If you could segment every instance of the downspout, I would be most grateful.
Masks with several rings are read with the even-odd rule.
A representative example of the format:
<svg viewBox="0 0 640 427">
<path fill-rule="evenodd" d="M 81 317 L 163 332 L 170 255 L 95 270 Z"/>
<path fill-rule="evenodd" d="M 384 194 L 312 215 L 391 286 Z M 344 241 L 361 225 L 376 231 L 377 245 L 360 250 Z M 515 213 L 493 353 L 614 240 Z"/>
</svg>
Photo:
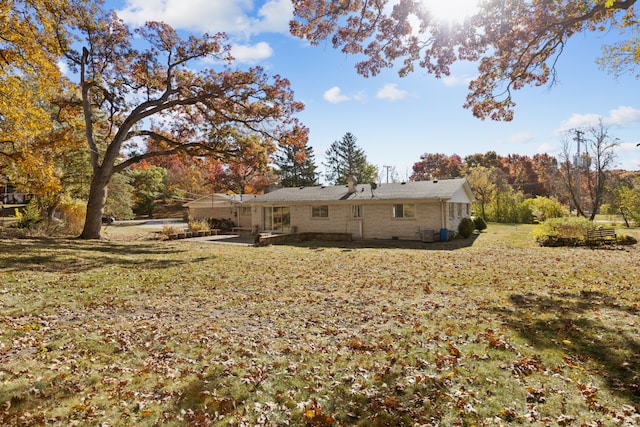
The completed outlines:
<svg viewBox="0 0 640 427">
<path fill-rule="evenodd" d="M 242 227 L 241 223 L 240 222 L 240 212 L 242 204 L 242 195 L 240 195 L 240 202 L 238 203 L 236 203 L 236 209 L 237 221 L 238 227 Z"/>
</svg>

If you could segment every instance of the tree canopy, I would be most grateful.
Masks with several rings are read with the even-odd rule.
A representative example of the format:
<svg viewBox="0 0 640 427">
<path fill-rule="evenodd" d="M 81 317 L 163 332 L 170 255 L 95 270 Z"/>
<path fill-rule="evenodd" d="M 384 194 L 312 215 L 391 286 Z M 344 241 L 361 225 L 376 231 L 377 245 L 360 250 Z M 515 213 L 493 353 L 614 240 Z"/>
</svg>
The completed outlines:
<svg viewBox="0 0 640 427">
<path fill-rule="evenodd" d="M 249 146 L 270 151 L 275 143 L 305 145 L 308 131 L 294 117 L 304 106 L 295 100 L 288 81 L 280 76 L 269 76 L 259 67 L 243 70 L 232 68 L 225 34 L 182 37 L 172 28 L 164 23 L 150 22 L 140 28 L 132 29 L 111 12 L 103 10 L 101 1 L 70 0 L 55 9 L 57 38 L 60 50 L 77 79 L 79 97 L 68 99 L 68 104 L 81 107 L 84 124 L 84 136 L 91 155 L 92 179 L 88 198 L 86 219 L 81 238 L 99 238 L 108 182 L 112 175 L 146 159 L 179 153 L 195 156 L 207 156 L 214 160 L 227 162 L 239 155 L 245 156 Z M 203 68 L 204 59 L 219 69 Z M 153 140 L 153 150 L 145 150 L 145 143 Z"/>
<path fill-rule="evenodd" d="M 303 147 L 289 146 L 282 147 L 276 152 L 274 160 L 275 166 L 275 173 L 278 177 L 281 185 L 285 187 L 310 186 L 316 185 L 318 180 L 318 175 L 316 171 L 315 156 L 312 147 L 307 144 Z"/>
<path fill-rule="evenodd" d="M 480 2 L 477 14 L 458 24 L 439 21 L 430 14 L 422 0 L 380 0 L 370 1 L 294 0 L 294 18 L 290 24 L 292 34 L 318 44 L 328 39 L 336 49 L 348 54 L 362 55 L 363 59 L 356 66 L 357 72 L 366 77 L 378 74 L 384 68 L 398 67 L 400 75 L 406 75 L 419 67 L 438 77 L 448 76 L 455 61 L 472 61 L 478 63 L 478 75 L 470 84 L 465 106 L 478 118 L 509 121 L 513 118 L 515 103 L 512 92 L 527 86 L 552 85 L 556 79 L 556 62 L 571 37 L 580 32 L 621 30 L 628 39 L 616 45 L 605 47 L 601 63 L 617 72 L 629 68 L 635 68 L 640 61 L 640 43 L 634 0 L 488 0 Z"/>
<path fill-rule="evenodd" d="M 59 52 L 53 30 L 55 20 L 49 9 L 60 6 L 61 0 L 10 0 L 0 3 L 0 170 L 10 177 L 11 182 L 22 190 L 39 195 L 47 195 L 60 191 L 60 180 L 56 172 L 55 161 L 60 153 L 77 142 L 68 123 L 75 119 L 72 112 L 53 103 L 54 97 L 68 89 L 57 65 Z"/>
<path fill-rule="evenodd" d="M 326 168 L 326 177 L 329 182 L 335 185 L 346 184 L 349 177 L 354 177 L 358 183 L 368 183 L 375 182 L 378 174 L 376 167 L 368 162 L 364 150 L 357 145 L 357 138 L 348 131 L 341 140 L 334 141 L 326 153 L 326 161 L 324 165 Z"/>
</svg>

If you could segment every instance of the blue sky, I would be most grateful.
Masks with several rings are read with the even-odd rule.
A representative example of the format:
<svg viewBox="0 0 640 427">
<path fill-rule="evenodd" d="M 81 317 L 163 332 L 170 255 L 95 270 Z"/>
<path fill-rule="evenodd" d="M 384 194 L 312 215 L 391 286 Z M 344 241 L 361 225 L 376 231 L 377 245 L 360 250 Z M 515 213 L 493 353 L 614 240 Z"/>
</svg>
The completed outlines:
<svg viewBox="0 0 640 427">
<path fill-rule="evenodd" d="M 616 33 L 581 34 L 571 39 L 558 64 L 558 84 L 551 88 L 529 88 L 515 92 L 516 109 L 514 121 L 508 123 L 478 120 L 464 107 L 468 80 L 475 75 L 475 64 L 459 63 L 449 78 L 439 80 L 419 69 L 408 77 L 400 78 L 395 70 L 386 70 L 374 78 L 365 79 L 357 74 L 354 68 L 357 58 L 336 52 L 329 43 L 313 46 L 288 34 L 288 22 L 291 16 L 291 0 L 106 0 L 107 7 L 117 10 L 121 18 L 134 25 L 150 20 L 164 21 L 177 29 L 194 33 L 226 31 L 233 45 L 233 54 L 240 65 L 262 65 L 270 74 L 278 74 L 289 79 L 297 99 L 305 103 L 306 109 L 299 117 L 310 130 L 310 144 L 314 149 L 316 162 L 320 168 L 327 148 L 347 132 L 351 132 L 365 151 L 369 161 L 385 172 L 384 166 L 394 167 L 399 179 L 406 179 L 411 173 L 411 166 L 425 153 L 457 154 L 461 156 L 493 150 L 502 155 L 547 153 L 557 156 L 563 139 L 563 130 L 596 124 L 601 117 L 612 136 L 619 138 L 618 167 L 630 170 L 640 170 L 640 108 L 640 89 L 638 80 L 631 74 L 615 79 L 595 63 L 601 46 L 616 39 Z M 451 3 L 435 0 L 433 3 L 451 7 Z M 471 8 L 474 0 L 460 0 Z M 452 19 L 453 9 L 446 16 Z"/>
</svg>

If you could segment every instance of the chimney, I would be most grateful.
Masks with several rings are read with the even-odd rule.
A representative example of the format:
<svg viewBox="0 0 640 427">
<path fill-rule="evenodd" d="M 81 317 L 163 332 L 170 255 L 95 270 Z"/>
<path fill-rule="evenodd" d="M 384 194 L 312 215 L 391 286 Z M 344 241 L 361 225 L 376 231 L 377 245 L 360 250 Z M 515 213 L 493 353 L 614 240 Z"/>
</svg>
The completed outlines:
<svg viewBox="0 0 640 427">
<path fill-rule="evenodd" d="M 348 178 L 347 176 L 348 193 L 354 193 L 356 192 L 356 188 L 357 180 L 355 176 L 349 176 Z"/>
</svg>

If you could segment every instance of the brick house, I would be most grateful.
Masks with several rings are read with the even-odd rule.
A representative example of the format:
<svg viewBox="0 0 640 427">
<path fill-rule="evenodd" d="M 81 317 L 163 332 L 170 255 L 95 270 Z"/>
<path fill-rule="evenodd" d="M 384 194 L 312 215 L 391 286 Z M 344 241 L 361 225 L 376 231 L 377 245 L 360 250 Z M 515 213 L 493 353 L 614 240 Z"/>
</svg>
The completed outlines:
<svg viewBox="0 0 640 427">
<path fill-rule="evenodd" d="M 287 233 L 317 232 L 322 233 L 350 233 L 354 239 L 394 239 L 430 241 L 445 239 L 453 232 L 457 232 L 458 226 L 462 218 L 471 216 L 471 204 L 475 199 L 466 178 L 455 179 L 379 184 L 357 184 L 351 181 L 349 185 L 281 188 L 262 195 L 245 196 L 241 206 L 250 206 L 251 230 L 264 232 Z"/>
</svg>

